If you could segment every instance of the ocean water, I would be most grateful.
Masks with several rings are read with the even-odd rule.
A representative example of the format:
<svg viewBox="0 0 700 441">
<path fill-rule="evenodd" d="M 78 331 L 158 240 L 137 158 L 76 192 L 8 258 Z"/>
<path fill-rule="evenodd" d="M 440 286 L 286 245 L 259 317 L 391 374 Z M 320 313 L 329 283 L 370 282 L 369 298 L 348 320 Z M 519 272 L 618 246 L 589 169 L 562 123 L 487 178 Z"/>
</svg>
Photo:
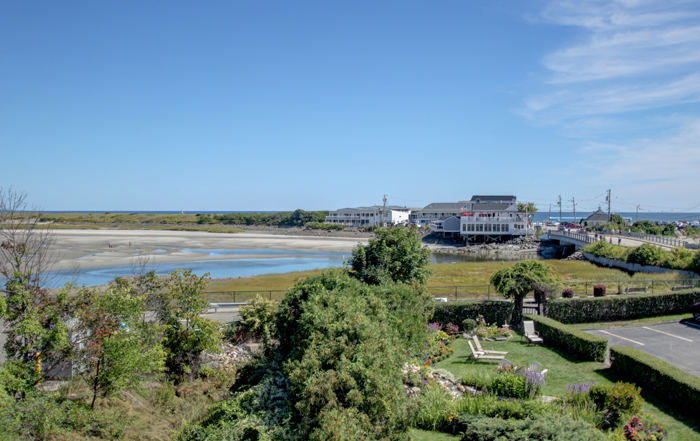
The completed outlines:
<svg viewBox="0 0 700 441">
<path fill-rule="evenodd" d="M 182 252 L 205 253 L 211 257 L 231 255 L 264 255 L 270 258 L 253 258 L 209 260 L 153 264 L 147 271 L 153 270 L 159 275 L 165 275 L 179 269 L 190 269 L 199 276 L 209 273 L 211 278 L 245 277 L 258 275 L 304 271 L 342 266 L 351 257 L 351 253 L 335 252 L 248 249 L 183 249 Z M 51 288 L 60 287 L 73 280 L 78 285 L 94 286 L 106 284 L 115 278 L 134 275 L 131 265 L 116 265 L 112 266 L 84 268 L 77 273 L 77 280 L 73 270 L 60 270 L 48 272 L 47 279 Z M 526 258 L 537 258 L 536 253 L 532 255 L 499 255 L 495 256 L 481 255 L 435 254 L 430 257 L 433 263 L 444 263 L 470 261 L 508 261 Z"/>
<path fill-rule="evenodd" d="M 622 218 L 630 218 L 633 222 L 637 220 L 662 221 L 672 222 L 673 221 L 683 221 L 687 222 L 691 221 L 700 220 L 700 212 L 638 212 L 638 216 L 636 212 L 617 212 Z M 562 219 L 567 220 L 578 220 L 589 216 L 592 212 L 583 212 L 577 211 L 574 219 L 574 212 L 562 212 Z M 539 211 L 534 217 L 534 222 L 542 222 L 549 219 L 549 210 Z M 551 216 L 552 220 L 559 220 L 559 214 L 558 210 L 556 212 L 552 211 Z"/>
</svg>

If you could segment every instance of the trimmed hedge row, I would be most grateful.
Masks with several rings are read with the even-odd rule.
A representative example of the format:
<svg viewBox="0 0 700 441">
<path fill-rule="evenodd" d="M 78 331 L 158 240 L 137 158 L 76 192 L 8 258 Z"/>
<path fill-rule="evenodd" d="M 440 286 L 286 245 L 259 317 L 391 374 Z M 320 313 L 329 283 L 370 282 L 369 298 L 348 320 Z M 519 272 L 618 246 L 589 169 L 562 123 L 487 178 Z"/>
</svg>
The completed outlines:
<svg viewBox="0 0 700 441">
<path fill-rule="evenodd" d="M 526 318 L 535 322 L 537 331 L 544 341 L 545 345 L 551 346 L 559 348 L 580 359 L 604 362 L 606 358 L 608 342 L 606 338 L 587 333 L 561 323 L 552 319 L 536 315 L 525 315 Z"/>
<path fill-rule="evenodd" d="M 624 295 L 605 297 L 569 299 L 554 299 L 547 302 L 547 317 L 566 324 L 599 322 L 641 318 L 683 313 L 686 312 L 690 313 L 693 304 L 700 302 L 700 290 L 690 292 L 679 292 L 659 294 Z"/>
<path fill-rule="evenodd" d="M 450 323 L 456 324 L 461 327 L 461 323 L 466 319 L 477 319 L 479 315 L 483 315 L 487 323 L 491 324 L 495 323 L 500 326 L 507 322 L 510 318 L 513 310 L 513 303 L 505 301 L 456 301 L 444 303 L 436 303 L 432 321 L 437 322 L 443 325 Z"/>
<path fill-rule="evenodd" d="M 678 410 L 685 412 L 689 417 L 697 418 L 697 412 L 700 407 L 700 378 L 682 371 L 676 367 L 651 355 L 645 353 L 635 348 L 623 346 L 612 346 L 610 349 L 612 364 L 611 368 L 627 381 L 634 382 L 638 385 L 642 385 L 643 389 L 649 389 L 663 398 L 675 404 Z"/>
</svg>

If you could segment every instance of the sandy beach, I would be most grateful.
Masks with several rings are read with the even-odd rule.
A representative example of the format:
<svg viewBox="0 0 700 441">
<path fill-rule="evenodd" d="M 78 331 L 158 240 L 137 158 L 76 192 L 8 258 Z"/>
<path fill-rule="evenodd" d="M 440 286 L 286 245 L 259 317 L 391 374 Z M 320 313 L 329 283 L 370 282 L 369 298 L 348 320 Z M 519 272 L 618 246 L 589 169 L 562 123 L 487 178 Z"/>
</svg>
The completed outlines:
<svg viewBox="0 0 700 441">
<path fill-rule="evenodd" d="M 244 255 L 211 256 L 206 252 L 183 252 L 179 250 L 241 249 L 282 250 L 289 251 L 289 256 L 294 256 L 294 251 L 349 252 L 359 243 L 367 244 L 368 239 L 364 238 L 290 236 L 261 232 L 237 234 L 198 232 L 148 230 L 56 230 L 54 249 L 56 260 L 53 270 L 70 269 L 77 267 L 85 268 L 132 264 L 140 256 L 148 256 L 152 263 L 178 262 L 248 258 L 270 258 L 270 255 Z"/>
</svg>

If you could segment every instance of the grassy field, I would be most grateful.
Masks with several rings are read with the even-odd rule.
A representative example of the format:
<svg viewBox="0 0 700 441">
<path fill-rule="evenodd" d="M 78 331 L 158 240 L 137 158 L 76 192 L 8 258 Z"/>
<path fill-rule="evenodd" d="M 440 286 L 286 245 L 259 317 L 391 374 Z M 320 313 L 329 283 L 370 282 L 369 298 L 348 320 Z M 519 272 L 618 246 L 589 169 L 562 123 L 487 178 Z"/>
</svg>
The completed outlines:
<svg viewBox="0 0 700 441">
<path fill-rule="evenodd" d="M 128 230 L 159 230 L 182 231 L 200 231 L 216 233 L 237 233 L 244 232 L 243 229 L 230 227 L 204 226 L 170 226 L 148 225 L 118 225 L 114 226 L 100 225 L 71 225 L 53 224 L 51 225 L 38 225 L 37 228 L 64 229 L 105 229 Z"/>
<path fill-rule="evenodd" d="M 595 382 L 602 385 L 608 385 L 625 379 L 617 376 L 603 365 L 596 362 L 583 362 L 573 359 L 563 352 L 540 346 L 529 346 L 520 340 L 520 336 L 516 336 L 512 341 L 484 342 L 484 349 L 508 351 L 507 359 L 516 364 L 527 364 L 533 361 L 541 363 L 544 368 L 548 369 L 547 379 L 543 394 L 550 396 L 561 396 L 564 392 L 567 384 L 586 382 Z M 700 421 L 694 421 L 678 414 L 666 403 L 659 401 L 654 394 L 641 391 L 646 402 L 642 410 L 663 423 L 669 434 L 669 441 L 679 440 L 690 441 L 700 440 Z M 454 343 L 455 352 L 453 356 L 432 366 L 435 369 L 446 369 L 458 377 L 462 377 L 469 372 L 480 370 L 486 374 L 492 371 L 497 362 L 469 359 L 470 350 L 466 339 L 456 339 Z M 419 433 L 413 439 L 432 439 Z"/>
<path fill-rule="evenodd" d="M 103 213 L 42 213 L 41 220 L 60 222 L 97 223 L 116 223 L 120 224 L 139 223 L 162 224 L 189 224 L 196 223 L 199 217 L 194 214 L 176 214 L 154 213 L 114 213 L 107 212 Z"/>
<path fill-rule="evenodd" d="M 648 274 L 638 273 L 632 276 L 625 272 L 619 270 L 599 267 L 589 262 L 583 261 L 567 261 L 549 260 L 548 264 L 552 265 L 563 281 L 563 286 L 573 288 L 577 294 L 585 292 L 585 282 L 598 281 L 608 281 L 609 292 L 617 292 L 617 284 L 619 280 L 622 290 L 625 286 L 634 285 L 649 285 L 640 281 L 654 280 L 656 284 L 672 286 L 679 277 L 672 273 L 654 274 Z M 488 285 L 490 276 L 501 267 L 501 262 L 461 262 L 451 263 L 430 264 L 433 274 L 427 283 L 429 287 L 440 287 L 462 285 Z M 211 282 L 208 291 L 284 290 L 291 287 L 298 278 L 319 273 L 316 271 L 263 275 L 238 279 L 230 279 Z M 592 284 L 589 282 L 588 293 L 592 294 Z"/>
</svg>

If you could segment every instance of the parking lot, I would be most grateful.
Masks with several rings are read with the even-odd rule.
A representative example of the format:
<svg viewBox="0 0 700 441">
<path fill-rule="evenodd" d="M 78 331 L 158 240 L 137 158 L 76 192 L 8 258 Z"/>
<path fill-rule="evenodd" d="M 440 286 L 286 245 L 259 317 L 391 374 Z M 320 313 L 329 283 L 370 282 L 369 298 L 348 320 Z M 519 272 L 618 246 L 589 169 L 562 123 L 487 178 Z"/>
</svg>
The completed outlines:
<svg viewBox="0 0 700 441">
<path fill-rule="evenodd" d="M 678 323 L 669 323 L 652 325 L 623 327 L 589 330 L 587 332 L 607 338 L 611 345 L 634 347 L 669 363 L 688 373 L 700 377 L 700 328 Z"/>
</svg>

